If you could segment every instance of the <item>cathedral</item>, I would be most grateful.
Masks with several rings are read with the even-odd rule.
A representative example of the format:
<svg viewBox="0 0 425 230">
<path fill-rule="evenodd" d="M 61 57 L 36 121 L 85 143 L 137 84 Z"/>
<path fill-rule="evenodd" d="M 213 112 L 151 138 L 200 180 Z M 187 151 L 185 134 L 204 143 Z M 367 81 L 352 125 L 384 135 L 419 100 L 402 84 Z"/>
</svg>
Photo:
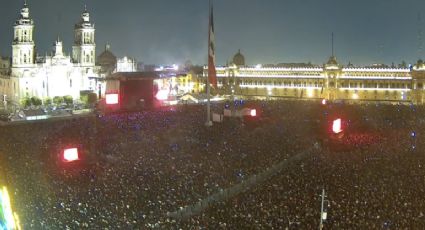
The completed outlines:
<svg viewBox="0 0 425 230">
<path fill-rule="evenodd" d="M 30 97 L 37 97 L 42 99 L 55 97 L 69 95 L 76 99 L 80 98 L 81 91 L 101 92 L 102 86 L 99 80 L 101 67 L 96 65 L 96 55 L 95 32 L 94 24 L 90 19 L 90 14 L 86 9 L 82 12 L 80 20 L 74 27 L 74 40 L 71 57 L 63 52 L 63 44 L 59 36 L 53 45 L 53 51 L 51 55 L 41 56 L 37 55 L 36 46 L 34 39 L 34 22 L 31 17 L 28 5 L 25 3 L 13 27 L 14 31 L 12 46 L 12 57 L 9 59 L 2 58 L 0 62 L 0 92 L 3 96 L 3 101 L 10 101 L 18 104 L 23 98 Z"/>
</svg>

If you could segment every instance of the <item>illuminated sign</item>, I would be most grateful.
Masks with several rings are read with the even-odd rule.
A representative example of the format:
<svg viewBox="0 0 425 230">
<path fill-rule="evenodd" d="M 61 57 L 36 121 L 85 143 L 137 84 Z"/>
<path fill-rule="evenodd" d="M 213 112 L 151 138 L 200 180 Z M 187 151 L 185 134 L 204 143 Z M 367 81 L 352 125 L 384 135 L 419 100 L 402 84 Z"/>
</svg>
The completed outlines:
<svg viewBox="0 0 425 230">
<path fill-rule="evenodd" d="M 341 125 L 341 119 L 337 119 L 333 121 L 332 130 L 335 134 L 337 134 L 341 132 L 342 132 Z"/>
<path fill-rule="evenodd" d="M 63 155 L 64 161 L 69 162 L 70 162 L 74 161 L 79 160 L 78 149 L 76 148 L 68 148 L 70 149 L 66 149 L 65 148 L 64 153 Z"/>
<path fill-rule="evenodd" d="M 17 215 L 17 214 L 12 211 L 10 199 L 9 194 L 6 187 L 3 187 L 0 191 L 0 229 L 4 229 L 11 230 L 20 229 L 19 219 Z"/>
<path fill-rule="evenodd" d="M 251 109 L 250 114 L 252 117 L 258 116 L 257 115 L 256 109 Z"/>
<path fill-rule="evenodd" d="M 168 99 L 169 91 L 170 90 L 161 89 L 163 90 L 159 90 L 156 95 L 156 99 L 161 100 L 166 100 Z"/>
<path fill-rule="evenodd" d="M 118 104 L 119 99 L 119 95 L 117 94 L 106 94 L 106 104 L 109 105 L 113 105 Z"/>
</svg>

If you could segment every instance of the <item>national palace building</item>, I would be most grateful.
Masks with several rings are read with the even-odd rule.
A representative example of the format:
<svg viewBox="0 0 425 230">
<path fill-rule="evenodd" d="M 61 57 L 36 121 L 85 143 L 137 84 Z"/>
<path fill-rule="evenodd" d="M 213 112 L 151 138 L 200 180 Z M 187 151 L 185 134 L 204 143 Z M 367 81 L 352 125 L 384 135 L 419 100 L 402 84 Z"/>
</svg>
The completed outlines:
<svg viewBox="0 0 425 230">
<path fill-rule="evenodd" d="M 231 95 L 254 98 L 283 99 L 281 98 L 315 99 L 342 100 L 357 102 L 373 101 L 400 102 L 423 104 L 425 100 L 425 64 L 420 60 L 413 66 L 396 68 L 379 65 L 368 67 L 355 67 L 351 65 L 345 67 L 339 64 L 335 56 L 331 56 L 327 62 L 321 66 L 316 66 L 309 64 L 283 64 L 275 66 L 246 66 L 244 56 L 239 52 L 233 57 L 233 63 L 222 67 L 216 67 L 218 82 L 218 88 L 217 93 Z M 203 78 L 207 76 L 207 70 L 205 66 L 203 73 Z"/>
</svg>

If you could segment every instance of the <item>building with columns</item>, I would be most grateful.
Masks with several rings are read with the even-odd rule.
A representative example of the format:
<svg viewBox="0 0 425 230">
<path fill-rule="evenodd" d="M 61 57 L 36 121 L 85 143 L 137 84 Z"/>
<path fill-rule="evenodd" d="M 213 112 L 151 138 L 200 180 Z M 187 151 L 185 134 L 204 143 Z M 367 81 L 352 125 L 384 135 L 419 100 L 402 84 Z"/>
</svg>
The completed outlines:
<svg viewBox="0 0 425 230">
<path fill-rule="evenodd" d="M 96 56 L 95 31 L 94 24 L 90 19 L 90 15 L 86 8 L 81 14 L 80 21 L 75 24 L 74 29 L 74 42 L 71 55 L 66 54 L 63 50 L 63 44 L 59 37 L 53 44 L 52 50 L 50 55 L 40 56 L 36 50 L 36 43 L 34 37 L 34 30 L 35 24 L 31 17 L 29 6 L 25 2 L 13 27 L 12 56 L 9 63 L 8 59 L 3 59 L 0 63 L 0 73 L 0 87 L 1 93 L 7 97 L 10 102 L 19 103 L 23 98 L 27 97 L 52 98 L 56 96 L 62 96 L 69 95 L 76 99 L 80 98 L 80 91 L 96 91 L 100 86 L 97 80 L 100 77 L 99 72 L 99 67 L 95 65 L 96 61 Z"/>
<path fill-rule="evenodd" d="M 241 60 L 246 60 L 239 51 L 235 56 L 233 63 L 225 66 L 216 66 L 218 82 L 218 88 L 215 92 L 219 94 L 230 95 L 253 98 L 271 98 L 316 99 L 343 100 L 351 102 L 384 101 L 391 103 L 396 103 L 403 102 L 408 103 L 423 104 L 425 100 L 425 66 L 424 62 L 420 60 L 414 65 L 408 68 L 380 67 L 353 67 L 352 65 L 345 67 L 339 64 L 335 56 L 331 56 L 327 62 L 321 66 L 316 66 L 309 64 L 298 65 L 292 64 L 285 66 L 261 66 L 263 65 L 249 66 L 241 65 Z M 202 83 L 203 83 L 208 72 L 206 67 L 204 67 Z"/>
</svg>

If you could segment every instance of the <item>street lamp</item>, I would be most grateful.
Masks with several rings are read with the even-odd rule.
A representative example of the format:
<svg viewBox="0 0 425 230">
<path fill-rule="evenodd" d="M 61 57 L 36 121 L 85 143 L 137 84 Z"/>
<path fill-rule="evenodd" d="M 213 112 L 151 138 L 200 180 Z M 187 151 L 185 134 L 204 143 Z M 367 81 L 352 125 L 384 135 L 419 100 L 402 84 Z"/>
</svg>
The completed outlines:
<svg viewBox="0 0 425 230">
<path fill-rule="evenodd" d="M 323 229 L 323 221 L 326 221 L 327 217 L 327 208 L 329 205 L 329 201 L 324 199 L 326 198 L 325 191 L 326 190 L 322 189 L 321 202 L 321 214 L 320 219 L 319 230 Z"/>
<path fill-rule="evenodd" d="M 231 97 L 232 109 L 231 113 L 232 117 L 235 115 L 236 106 L 234 92 L 235 94 L 235 92 L 233 84 L 232 84 L 230 88 L 231 88 Z"/>
<path fill-rule="evenodd" d="M 7 95 L 3 95 L 3 99 L 4 109 L 7 110 L 7 100 L 6 99 Z"/>
</svg>

